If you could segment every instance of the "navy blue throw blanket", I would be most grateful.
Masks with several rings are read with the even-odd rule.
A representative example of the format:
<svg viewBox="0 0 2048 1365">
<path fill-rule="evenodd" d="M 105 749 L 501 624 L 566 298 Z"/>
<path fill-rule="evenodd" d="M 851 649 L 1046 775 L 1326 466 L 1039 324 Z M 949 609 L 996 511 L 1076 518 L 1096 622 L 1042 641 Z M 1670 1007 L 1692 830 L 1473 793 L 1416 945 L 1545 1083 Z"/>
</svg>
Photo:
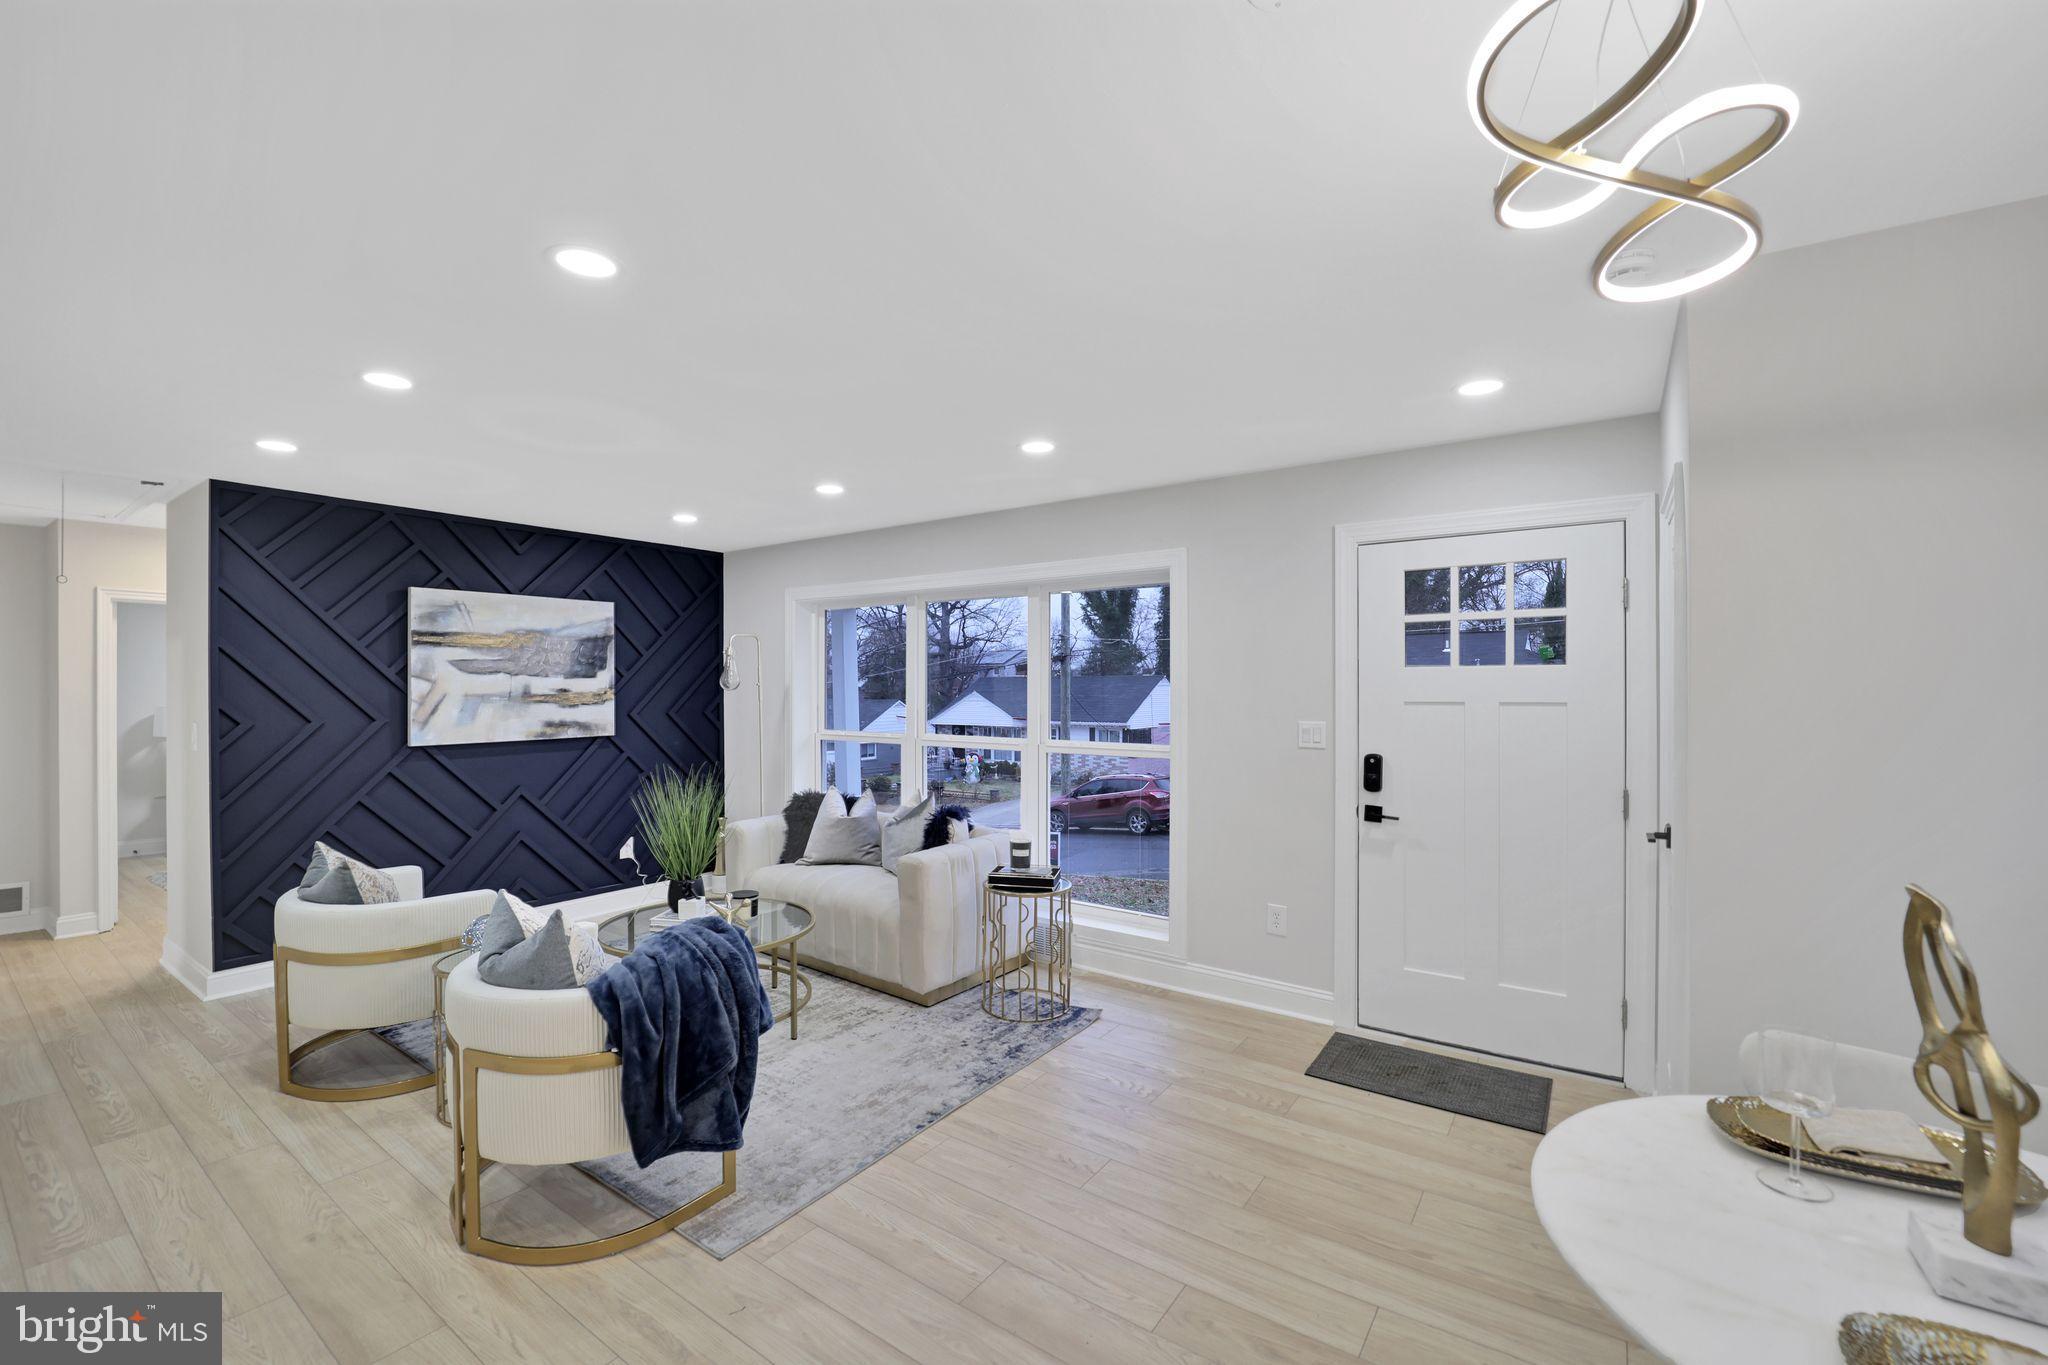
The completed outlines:
<svg viewBox="0 0 2048 1365">
<path fill-rule="evenodd" d="M 754 949 L 744 932 L 712 914 L 648 935 L 633 951 L 585 986 L 606 1024 L 609 1049 L 621 1054 L 623 1111 L 637 1162 L 643 1168 L 676 1151 L 730 1151 L 740 1147 L 755 1083 L 759 1036 L 774 1024 L 772 1006 L 760 982 Z"/>
</svg>

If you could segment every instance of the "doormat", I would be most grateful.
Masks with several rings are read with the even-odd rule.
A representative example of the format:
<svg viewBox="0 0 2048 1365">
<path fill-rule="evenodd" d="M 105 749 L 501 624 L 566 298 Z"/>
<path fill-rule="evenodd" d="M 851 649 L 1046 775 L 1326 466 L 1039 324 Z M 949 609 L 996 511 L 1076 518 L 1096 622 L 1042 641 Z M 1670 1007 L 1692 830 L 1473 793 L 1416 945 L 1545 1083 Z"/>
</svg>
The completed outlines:
<svg viewBox="0 0 2048 1365">
<path fill-rule="evenodd" d="M 1458 1114 L 1541 1134 L 1546 1131 L 1552 1082 L 1549 1078 L 1344 1034 L 1334 1034 L 1304 1073 L 1313 1077 Z"/>
</svg>

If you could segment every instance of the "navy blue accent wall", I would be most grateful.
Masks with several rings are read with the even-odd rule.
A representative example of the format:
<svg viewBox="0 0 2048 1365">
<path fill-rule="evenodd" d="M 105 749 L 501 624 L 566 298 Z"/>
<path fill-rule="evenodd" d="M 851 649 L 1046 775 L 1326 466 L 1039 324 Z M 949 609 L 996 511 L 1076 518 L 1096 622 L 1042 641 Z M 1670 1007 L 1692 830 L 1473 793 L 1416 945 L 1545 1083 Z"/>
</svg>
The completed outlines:
<svg viewBox="0 0 2048 1365">
<path fill-rule="evenodd" d="M 420 864 L 428 893 L 503 887 L 535 903 L 605 889 L 633 880 L 613 855 L 634 826 L 629 799 L 642 774 L 667 763 L 680 769 L 721 762 L 723 695 L 717 685 L 722 633 L 722 555 L 216 482 L 211 491 L 211 742 L 215 971 L 269 959 L 274 898 L 299 882 L 316 838 L 379 866 Z M 406 745 L 406 590 L 413 585 L 614 602 L 618 733 L 607 738 L 414 748 Z"/>
</svg>

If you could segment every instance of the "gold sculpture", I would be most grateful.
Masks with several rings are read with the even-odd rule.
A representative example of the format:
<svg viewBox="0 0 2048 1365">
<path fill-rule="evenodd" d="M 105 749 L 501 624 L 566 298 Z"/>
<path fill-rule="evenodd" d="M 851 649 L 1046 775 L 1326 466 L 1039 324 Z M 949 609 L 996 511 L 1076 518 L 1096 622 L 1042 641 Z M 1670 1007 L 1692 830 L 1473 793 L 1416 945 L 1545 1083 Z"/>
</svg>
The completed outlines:
<svg viewBox="0 0 2048 1365">
<path fill-rule="evenodd" d="M 1914 1068 L 1916 1083 L 1931 1104 L 1964 1130 L 1963 1202 L 1965 1236 L 1970 1242 L 1996 1254 L 2010 1256 L 2022 1127 L 2038 1115 L 2041 1101 L 2033 1087 L 2004 1063 L 1987 1032 L 1973 967 L 1958 943 L 1947 907 L 1918 887 L 1911 885 L 1903 935 L 1907 969 L 1924 1032 Z M 1951 1095 L 1941 1095 L 1932 1074 L 1938 1065 L 1948 1076 Z M 1954 1022 L 1946 1022 L 1932 984 L 1937 978 Z"/>
<path fill-rule="evenodd" d="M 1496 220 L 1508 228 L 1537 229 L 1573 221 L 1622 189 L 1649 197 L 1652 202 L 1615 234 L 1597 256 L 1593 273 L 1595 287 L 1604 297 L 1621 302 L 1647 302 L 1678 297 L 1719 280 L 1745 265 L 1761 248 L 1762 222 L 1753 207 L 1718 187 L 1769 153 L 1790 131 L 1800 106 L 1794 93 L 1781 85 L 1758 83 L 1728 87 L 1701 95 L 1661 118 L 1617 158 L 1592 155 L 1586 145 L 1644 96 L 1675 60 L 1698 26 L 1704 0 L 1680 0 L 1670 28 L 1638 69 L 1586 116 L 1548 140 L 1510 127 L 1496 117 L 1487 102 L 1488 77 L 1511 40 L 1541 14 L 1563 0 L 1515 0 L 1480 45 L 1467 80 L 1467 107 L 1481 134 L 1517 162 L 1495 187 Z M 1611 269 L 1618 256 L 1665 216 L 1681 209 L 1703 211 L 1721 218 L 1739 230 L 1741 241 L 1720 261 L 1675 279 L 1649 284 L 1630 283 Z M 1727 157 L 1687 177 L 1647 170 L 1644 160 L 1696 122 L 1742 109 L 1761 110 L 1769 116 L 1760 132 Z M 1516 202 L 1518 190 L 1542 172 L 1590 183 L 1578 195 L 1561 203 L 1533 209 Z"/>
</svg>

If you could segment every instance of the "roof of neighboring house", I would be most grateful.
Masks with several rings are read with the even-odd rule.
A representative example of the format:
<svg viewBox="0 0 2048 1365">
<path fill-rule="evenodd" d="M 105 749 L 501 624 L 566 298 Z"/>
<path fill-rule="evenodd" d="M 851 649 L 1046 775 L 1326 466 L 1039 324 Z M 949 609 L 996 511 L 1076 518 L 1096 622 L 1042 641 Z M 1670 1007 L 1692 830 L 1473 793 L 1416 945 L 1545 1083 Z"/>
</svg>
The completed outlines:
<svg viewBox="0 0 2048 1365">
<path fill-rule="evenodd" d="M 1156 675 L 1109 675 L 1075 674 L 1070 677 L 1067 717 L 1073 723 L 1126 725 L 1165 679 Z M 996 676 L 977 679 L 961 694 L 936 711 L 932 724 L 947 724 L 947 713 L 976 694 L 1021 725 L 1025 714 L 1027 677 Z M 1061 711 L 1062 681 L 1057 676 L 1051 682 L 1054 716 Z"/>
<path fill-rule="evenodd" d="M 864 696 L 859 699 L 860 711 L 860 728 L 865 731 L 880 717 L 893 709 L 900 708 L 904 705 L 901 700 L 870 698 Z"/>
</svg>

